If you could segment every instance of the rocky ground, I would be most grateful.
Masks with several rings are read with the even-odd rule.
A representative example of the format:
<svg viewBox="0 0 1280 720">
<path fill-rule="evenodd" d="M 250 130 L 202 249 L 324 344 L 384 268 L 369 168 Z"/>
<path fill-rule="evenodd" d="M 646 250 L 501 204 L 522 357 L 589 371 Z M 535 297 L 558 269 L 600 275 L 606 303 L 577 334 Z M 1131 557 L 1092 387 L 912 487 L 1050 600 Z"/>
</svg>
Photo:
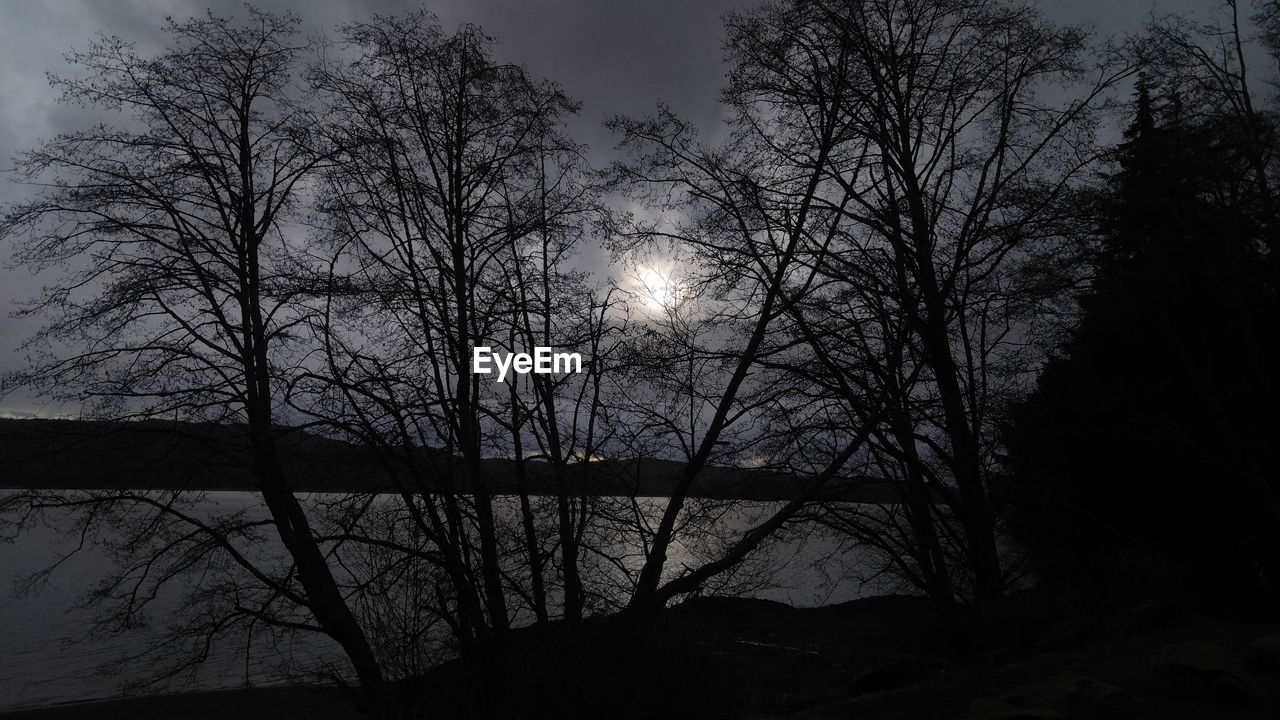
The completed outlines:
<svg viewBox="0 0 1280 720">
<path fill-rule="evenodd" d="M 895 719 L 966 718 L 970 720 L 1080 718 L 1280 718 L 1280 623 L 1218 619 L 1188 612 L 1172 604 L 1154 600 L 1108 618 L 1080 618 L 1052 621 L 1028 620 L 995 630 L 1005 642 L 960 660 L 952 656 L 928 607 L 911 598 L 878 598 L 830 608 L 775 611 L 773 622 L 727 622 L 725 629 L 740 634 L 742 643 L 770 643 L 775 658 L 760 657 L 763 645 L 736 658 L 762 675 L 772 666 L 775 681 L 743 683 L 762 696 L 740 715 L 747 717 Z"/>
<path fill-rule="evenodd" d="M 1280 627 L 1197 618 L 1180 627 L 1165 627 L 1084 639 L 1059 638 L 1032 648 L 1002 647 L 966 661 L 944 661 L 936 665 L 908 658 L 890 659 L 862 673 L 845 689 L 844 696 L 831 695 L 777 716 L 797 719 L 842 718 L 966 718 L 980 720 L 1099 718 L 1280 718 Z"/>
<path fill-rule="evenodd" d="M 1106 618 L 1018 619 L 992 631 L 1001 640 L 960 660 L 928 603 L 916 598 L 882 596 L 824 608 L 796 609 L 768 601 L 708 598 L 687 602 L 642 628 L 611 622 L 597 623 L 569 638 L 557 630 L 525 630 L 472 664 L 449 663 L 412 687 L 431 717 L 585 717 L 859 718 L 969 718 L 973 720 L 1079 718 L 1280 718 L 1280 623 L 1210 617 L 1155 600 Z M 336 688 L 277 688 L 174 696 L 47 709 L 2 716 L 3 720 L 79 720 L 91 718 L 306 718 L 321 720 L 355 715 L 354 705 Z"/>
</svg>

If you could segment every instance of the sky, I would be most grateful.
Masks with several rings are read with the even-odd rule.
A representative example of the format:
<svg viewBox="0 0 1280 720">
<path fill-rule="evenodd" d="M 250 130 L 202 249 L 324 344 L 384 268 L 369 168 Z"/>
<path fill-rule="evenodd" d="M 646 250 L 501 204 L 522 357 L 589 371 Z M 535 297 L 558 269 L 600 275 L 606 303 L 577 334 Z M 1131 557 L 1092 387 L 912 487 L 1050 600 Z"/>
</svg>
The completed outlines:
<svg viewBox="0 0 1280 720">
<path fill-rule="evenodd" d="M 464 23 L 476 24 L 499 40 L 498 59 L 525 65 L 533 74 L 554 80 L 584 105 L 569 129 L 577 140 L 590 145 L 593 162 L 608 160 L 614 142 L 601 122 L 609 116 L 645 114 L 662 101 L 713 138 L 721 125 L 717 94 L 724 81 L 721 17 L 726 11 L 755 4 L 752 0 L 314 0 L 259 0 L 254 4 L 271 11 L 292 10 L 302 17 L 305 33 L 330 33 L 340 23 L 424 7 L 435 13 L 447 30 Z M 241 0 L 0 0 L 0 207 L 24 198 L 29 189 L 11 182 L 14 155 L 62 132 L 83 128 L 97 119 L 81 109 L 59 105 L 45 73 L 68 71 L 63 54 L 71 48 L 83 48 L 97 35 L 115 35 L 136 42 L 141 52 L 164 45 L 164 17 L 185 18 L 211 9 L 219 15 L 244 15 Z M 1048 17 L 1060 23 L 1089 24 L 1104 35 L 1137 31 L 1150 15 L 1201 9 L 1212 0 L 1042 0 L 1039 5 Z M 44 280 L 22 269 L 10 270 L 8 245 L 0 244 L 0 374 L 23 367 L 27 359 L 16 347 L 37 328 L 34 322 L 9 318 L 14 301 L 37 294 Z M 38 411 L 38 403 L 19 393 L 0 399 L 0 415 L 22 415 Z"/>
</svg>

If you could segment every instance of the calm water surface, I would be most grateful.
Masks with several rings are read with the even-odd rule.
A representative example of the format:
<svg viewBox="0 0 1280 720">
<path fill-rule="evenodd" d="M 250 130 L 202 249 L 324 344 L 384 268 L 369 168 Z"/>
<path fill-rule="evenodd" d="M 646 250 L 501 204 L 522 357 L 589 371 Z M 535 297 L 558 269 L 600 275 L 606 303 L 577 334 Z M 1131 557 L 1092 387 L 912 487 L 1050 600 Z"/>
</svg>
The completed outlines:
<svg viewBox="0 0 1280 720">
<path fill-rule="evenodd" d="M 76 541 L 53 528 L 40 527 L 23 533 L 11 543 L 0 545 L 0 677 L 0 711 L 120 696 L 128 684 L 148 677 L 154 671 L 134 659 L 166 627 L 165 613 L 175 613 L 179 597 L 159 597 L 151 610 L 151 627 L 124 635 L 100 636 L 90 634 L 94 610 L 84 604 L 85 595 L 112 565 L 103 552 L 89 548 L 71 556 L 49 578 L 47 584 L 30 591 L 22 591 L 22 580 L 76 548 Z M 341 663 L 341 656 L 333 642 L 316 634 L 305 634 L 282 648 L 228 643 L 214 649 L 209 659 L 190 673 L 160 688 L 166 691 L 229 688 L 287 682 L 314 677 L 322 667 Z M 832 541 L 811 538 L 806 541 L 788 541 L 771 548 L 759 562 L 770 569 L 772 582 L 747 594 L 801 606 L 843 602 L 873 591 L 852 579 L 838 579 L 844 566 L 850 562 L 847 554 L 832 559 Z M 210 492 L 201 507 L 211 516 L 231 510 L 260 508 L 254 494 Z M 678 547 L 672 554 L 671 567 L 679 567 L 682 558 Z M 726 519 L 728 529 L 747 521 Z"/>
</svg>

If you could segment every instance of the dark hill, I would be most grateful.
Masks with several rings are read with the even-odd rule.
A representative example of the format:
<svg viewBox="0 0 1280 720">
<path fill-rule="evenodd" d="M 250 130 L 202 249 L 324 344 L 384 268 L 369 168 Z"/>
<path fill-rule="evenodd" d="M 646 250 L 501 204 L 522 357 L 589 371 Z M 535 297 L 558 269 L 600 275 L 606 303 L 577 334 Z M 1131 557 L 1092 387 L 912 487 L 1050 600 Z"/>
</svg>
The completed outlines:
<svg viewBox="0 0 1280 720">
<path fill-rule="evenodd" d="M 77 489 L 187 489 L 252 491 L 256 488 L 245 425 L 150 420 L 131 422 L 47 419 L 0 419 L 0 450 L 5 466 L 0 488 Z M 423 448 L 413 451 L 421 471 L 416 478 L 408 471 L 404 452 L 389 453 L 294 428 L 281 427 L 278 438 L 279 453 L 296 490 L 304 492 L 396 492 L 397 481 L 417 491 L 471 491 L 460 475 L 460 465 L 438 450 Z M 677 461 L 648 458 L 570 464 L 565 470 L 571 494 L 665 497 L 683 465 Z M 691 491 L 693 497 L 753 500 L 788 500 L 805 485 L 807 479 L 771 470 L 714 466 L 705 469 Z M 896 503 L 901 494 L 896 484 L 859 478 L 836 478 L 821 495 L 821 499 L 876 503 Z M 481 462 L 490 492 L 497 495 L 517 493 L 517 462 L 495 457 Z M 543 461 L 525 461 L 524 470 L 530 495 L 554 493 L 553 466 Z"/>
</svg>

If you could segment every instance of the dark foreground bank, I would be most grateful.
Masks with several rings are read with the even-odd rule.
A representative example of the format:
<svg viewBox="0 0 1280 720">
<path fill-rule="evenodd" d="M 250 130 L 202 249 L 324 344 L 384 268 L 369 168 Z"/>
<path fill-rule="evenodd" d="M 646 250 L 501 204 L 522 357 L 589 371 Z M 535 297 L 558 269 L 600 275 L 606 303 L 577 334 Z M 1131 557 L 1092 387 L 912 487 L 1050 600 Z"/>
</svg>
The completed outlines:
<svg viewBox="0 0 1280 720">
<path fill-rule="evenodd" d="M 446 664 L 401 690 L 407 708 L 416 705 L 415 717 L 450 718 L 741 718 L 764 717 L 811 718 L 1271 718 L 1280 716 L 1280 624 L 1273 619 L 1215 617 L 1192 612 L 1173 602 L 1154 600 L 1107 618 L 1048 619 L 1036 612 L 1034 596 L 1011 598 L 1007 622 L 997 631 L 998 641 L 986 649 L 958 657 L 926 601 L 903 597 L 872 598 L 824 608 L 798 609 L 767 601 L 713 598 L 692 600 L 642 624 L 612 620 L 590 623 L 571 634 L 555 626 L 517 631 L 505 642 L 482 649 L 470 660 Z M 3 720 L 48 720 L 182 718 L 310 718 L 316 720 L 358 716 L 357 704 L 338 687 L 292 687 L 191 694 L 66 706 L 0 715 Z"/>
<path fill-rule="evenodd" d="M 312 720 L 336 720 L 361 716 L 348 692 L 336 687 L 317 686 L 313 687 L 275 687 L 189 693 L 69 704 L 0 714 L 6 720 L 212 720 L 225 718 L 232 720 L 265 720 L 269 718 L 308 718 Z"/>
</svg>

